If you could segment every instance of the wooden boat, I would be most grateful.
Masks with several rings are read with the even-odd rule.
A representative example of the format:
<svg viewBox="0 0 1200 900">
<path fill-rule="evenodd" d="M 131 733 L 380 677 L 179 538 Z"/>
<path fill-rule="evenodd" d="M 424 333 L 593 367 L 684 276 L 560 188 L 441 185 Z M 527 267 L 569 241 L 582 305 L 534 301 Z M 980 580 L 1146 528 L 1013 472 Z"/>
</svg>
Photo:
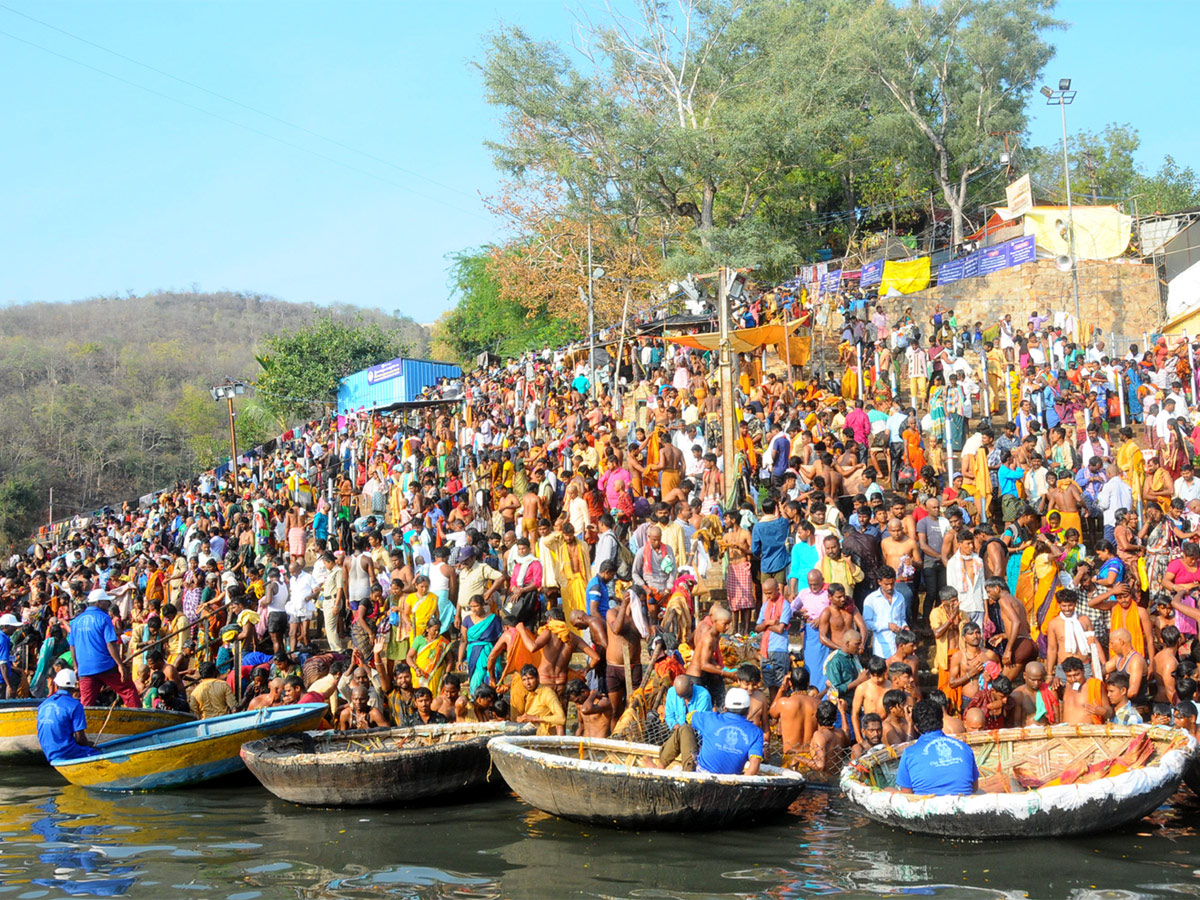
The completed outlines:
<svg viewBox="0 0 1200 900">
<path fill-rule="evenodd" d="M 872 820 L 913 832 L 967 839 L 1057 837 L 1116 829 L 1151 812 L 1175 792 L 1197 752 L 1196 740 L 1183 731 L 1159 726 L 1059 725 L 1040 728 L 1015 728 L 964 735 L 963 739 L 974 751 L 981 774 L 979 793 L 960 796 L 917 796 L 891 791 L 903 748 L 877 747 L 842 769 L 841 786 L 849 802 Z M 1135 741 L 1145 744 L 1134 753 Z"/>
<path fill-rule="evenodd" d="M 497 769 L 517 795 L 528 804 L 549 813 L 577 821 L 625 828 L 678 829 L 714 829 L 779 813 L 792 803 L 806 786 L 799 773 L 764 765 L 758 776 L 725 775 L 657 769 L 641 765 L 642 757 L 657 757 L 660 747 L 603 739 L 583 739 L 571 737 L 504 737 L 493 738 L 487 747 Z"/>
<path fill-rule="evenodd" d="M 1200 797 L 1200 756 L 1189 765 L 1184 774 L 1184 780 L 1187 786 L 1196 794 Z"/>
<path fill-rule="evenodd" d="M 160 710 L 119 707 L 85 707 L 88 737 L 98 746 L 122 738 L 191 721 L 195 718 L 191 714 Z M 37 711 L 42 699 L 0 701 L 0 763 L 46 765 L 46 760 L 37 738 Z"/>
<path fill-rule="evenodd" d="M 71 783 L 102 791 L 143 791 L 191 786 L 242 770 L 244 766 L 239 751 L 243 743 L 282 733 L 296 732 L 314 728 L 328 711 L 328 704 L 315 703 L 273 707 L 201 720 L 111 742 L 98 755 L 68 760 L 52 760 L 51 765 Z"/>
<path fill-rule="evenodd" d="M 275 796 L 294 803 L 322 806 L 346 806 L 419 803 L 483 788 L 488 784 L 491 765 L 486 743 L 493 737 L 508 734 L 533 734 L 534 726 L 505 722 L 428 725 L 404 728 L 358 730 L 345 732 L 310 732 L 277 736 L 245 744 L 241 749 L 241 757 L 251 772 Z M 502 780 L 493 770 L 491 780 L 495 786 Z"/>
</svg>

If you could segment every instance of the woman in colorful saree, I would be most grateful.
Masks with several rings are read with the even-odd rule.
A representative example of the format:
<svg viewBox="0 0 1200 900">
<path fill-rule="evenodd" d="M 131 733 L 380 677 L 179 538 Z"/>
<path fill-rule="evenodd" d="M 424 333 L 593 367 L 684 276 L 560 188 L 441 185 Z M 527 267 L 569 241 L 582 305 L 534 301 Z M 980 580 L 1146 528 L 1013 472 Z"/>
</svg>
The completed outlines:
<svg viewBox="0 0 1200 900">
<path fill-rule="evenodd" d="M 415 638 L 408 654 L 407 661 L 413 673 L 415 686 L 428 688 L 436 697 L 440 690 L 440 685 L 448 664 L 448 651 L 450 643 L 440 632 L 440 620 L 435 616 L 428 620 L 423 634 Z"/>
<path fill-rule="evenodd" d="M 498 663 L 493 672 L 488 672 L 487 661 L 503 630 L 498 615 L 486 611 L 482 595 L 470 597 L 468 614 L 463 618 L 457 669 L 466 671 L 469 676 L 469 696 L 473 698 L 480 687 L 496 679 L 500 669 Z"/>
</svg>

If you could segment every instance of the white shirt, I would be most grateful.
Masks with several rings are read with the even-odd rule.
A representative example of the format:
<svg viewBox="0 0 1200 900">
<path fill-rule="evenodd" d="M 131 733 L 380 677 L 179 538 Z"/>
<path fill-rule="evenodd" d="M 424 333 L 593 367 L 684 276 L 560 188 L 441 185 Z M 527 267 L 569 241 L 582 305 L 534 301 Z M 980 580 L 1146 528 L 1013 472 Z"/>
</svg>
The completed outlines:
<svg viewBox="0 0 1200 900">
<path fill-rule="evenodd" d="M 315 611 L 315 600 L 310 597 L 318 588 L 318 581 L 310 574 L 302 570 L 299 574 L 290 577 L 286 607 L 287 615 L 295 617 L 310 617 Z"/>
<path fill-rule="evenodd" d="M 1184 500 L 1185 504 L 1190 501 L 1196 499 L 1200 499 L 1200 479 L 1193 478 L 1190 485 L 1181 477 L 1175 481 L 1174 492 L 1174 497 Z"/>
<path fill-rule="evenodd" d="M 1104 525 L 1115 527 L 1117 523 L 1116 514 L 1118 509 L 1131 509 L 1133 502 L 1132 490 L 1121 476 L 1113 476 L 1102 488 L 1097 498 L 1097 504 L 1103 511 L 1103 517 Z"/>
<path fill-rule="evenodd" d="M 948 561 L 946 572 L 946 584 L 958 590 L 961 610 L 965 613 L 983 613 L 986 608 L 982 559 L 976 554 L 964 557 L 961 552 L 956 552 Z M 973 559 L 975 566 L 973 579 L 969 579 L 963 563 Z"/>
</svg>

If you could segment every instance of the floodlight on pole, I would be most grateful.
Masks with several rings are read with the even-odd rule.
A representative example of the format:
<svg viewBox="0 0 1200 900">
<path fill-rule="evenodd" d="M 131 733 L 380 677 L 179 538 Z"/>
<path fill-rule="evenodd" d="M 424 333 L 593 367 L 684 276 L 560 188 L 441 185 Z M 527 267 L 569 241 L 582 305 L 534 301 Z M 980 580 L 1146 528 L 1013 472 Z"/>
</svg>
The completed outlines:
<svg viewBox="0 0 1200 900">
<path fill-rule="evenodd" d="M 231 448 L 231 471 L 234 490 L 238 489 L 238 476 L 235 419 L 233 404 L 234 398 L 244 394 L 247 386 L 244 382 L 227 379 L 224 383 L 213 386 L 210 390 L 210 394 L 215 402 L 226 401 L 228 408 Z"/>
<path fill-rule="evenodd" d="M 1042 87 L 1040 91 L 1046 98 L 1047 105 L 1059 105 L 1061 114 L 1063 163 L 1066 191 L 1068 220 L 1067 221 L 1067 234 L 1076 320 L 1076 339 L 1081 341 L 1081 315 L 1078 279 L 1078 270 L 1073 219 L 1073 208 L 1068 153 L 1065 108 L 1073 102 L 1077 92 L 1070 90 L 1071 78 L 1059 79 L 1059 90 L 1055 91 L 1046 86 Z"/>
</svg>

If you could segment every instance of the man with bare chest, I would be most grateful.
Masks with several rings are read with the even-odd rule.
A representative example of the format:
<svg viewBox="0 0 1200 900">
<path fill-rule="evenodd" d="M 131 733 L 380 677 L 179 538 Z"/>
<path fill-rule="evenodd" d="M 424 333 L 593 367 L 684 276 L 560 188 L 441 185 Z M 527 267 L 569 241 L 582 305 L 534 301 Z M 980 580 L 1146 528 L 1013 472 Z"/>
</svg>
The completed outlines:
<svg viewBox="0 0 1200 900">
<path fill-rule="evenodd" d="M 565 621 L 562 609 L 557 607 L 549 610 L 547 623 L 536 636 L 531 634 L 523 623 L 518 623 L 516 629 L 528 651 L 535 654 L 541 650 L 541 660 L 538 667 L 539 683 L 552 687 L 561 701 L 565 699 L 565 689 L 569 675 L 571 658 L 576 651 L 588 656 L 591 665 L 595 665 L 601 659 L 595 649 L 570 630 Z"/>
<path fill-rule="evenodd" d="M 949 680 L 950 688 L 961 689 L 963 710 L 979 691 L 979 678 L 988 662 L 1000 663 L 997 655 L 983 645 L 982 630 L 976 623 L 969 621 L 962 625 L 961 634 L 962 647 L 950 658 Z"/>
<path fill-rule="evenodd" d="M 614 722 L 623 712 L 626 699 L 626 666 L 629 665 L 629 683 L 634 689 L 640 685 L 643 673 L 641 661 L 642 637 L 634 621 L 631 605 L 633 600 L 633 592 L 626 590 L 620 602 L 611 606 L 606 614 L 607 638 L 605 652 L 605 689 L 612 707 Z"/>
<path fill-rule="evenodd" d="M 816 711 L 820 701 L 818 697 L 808 693 L 809 675 L 807 668 L 798 667 L 792 670 L 783 690 L 779 692 L 772 703 L 769 711 L 771 719 L 778 722 L 783 754 L 809 745 L 817 728 Z"/>
<path fill-rule="evenodd" d="M 730 627 L 732 620 L 730 612 L 719 604 L 713 604 L 709 613 L 697 626 L 694 635 L 695 649 L 685 672 L 695 684 L 699 684 L 707 690 L 715 708 L 720 707 L 724 701 L 725 688 L 723 674 L 724 668 L 719 639 Z"/>
<path fill-rule="evenodd" d="M 880 541 L 880 548 L 885 566 L 891 567 L 896 573 L 895 591 L 905 598 L 908 622 L 915 622 L 915 596 L 912 583 L 915 572 L 922 566 L 922 556 L 917 540 L 906 532 L 902 519 L 894 517 L 888 521 L 888 534 Z"/>
</svg>

